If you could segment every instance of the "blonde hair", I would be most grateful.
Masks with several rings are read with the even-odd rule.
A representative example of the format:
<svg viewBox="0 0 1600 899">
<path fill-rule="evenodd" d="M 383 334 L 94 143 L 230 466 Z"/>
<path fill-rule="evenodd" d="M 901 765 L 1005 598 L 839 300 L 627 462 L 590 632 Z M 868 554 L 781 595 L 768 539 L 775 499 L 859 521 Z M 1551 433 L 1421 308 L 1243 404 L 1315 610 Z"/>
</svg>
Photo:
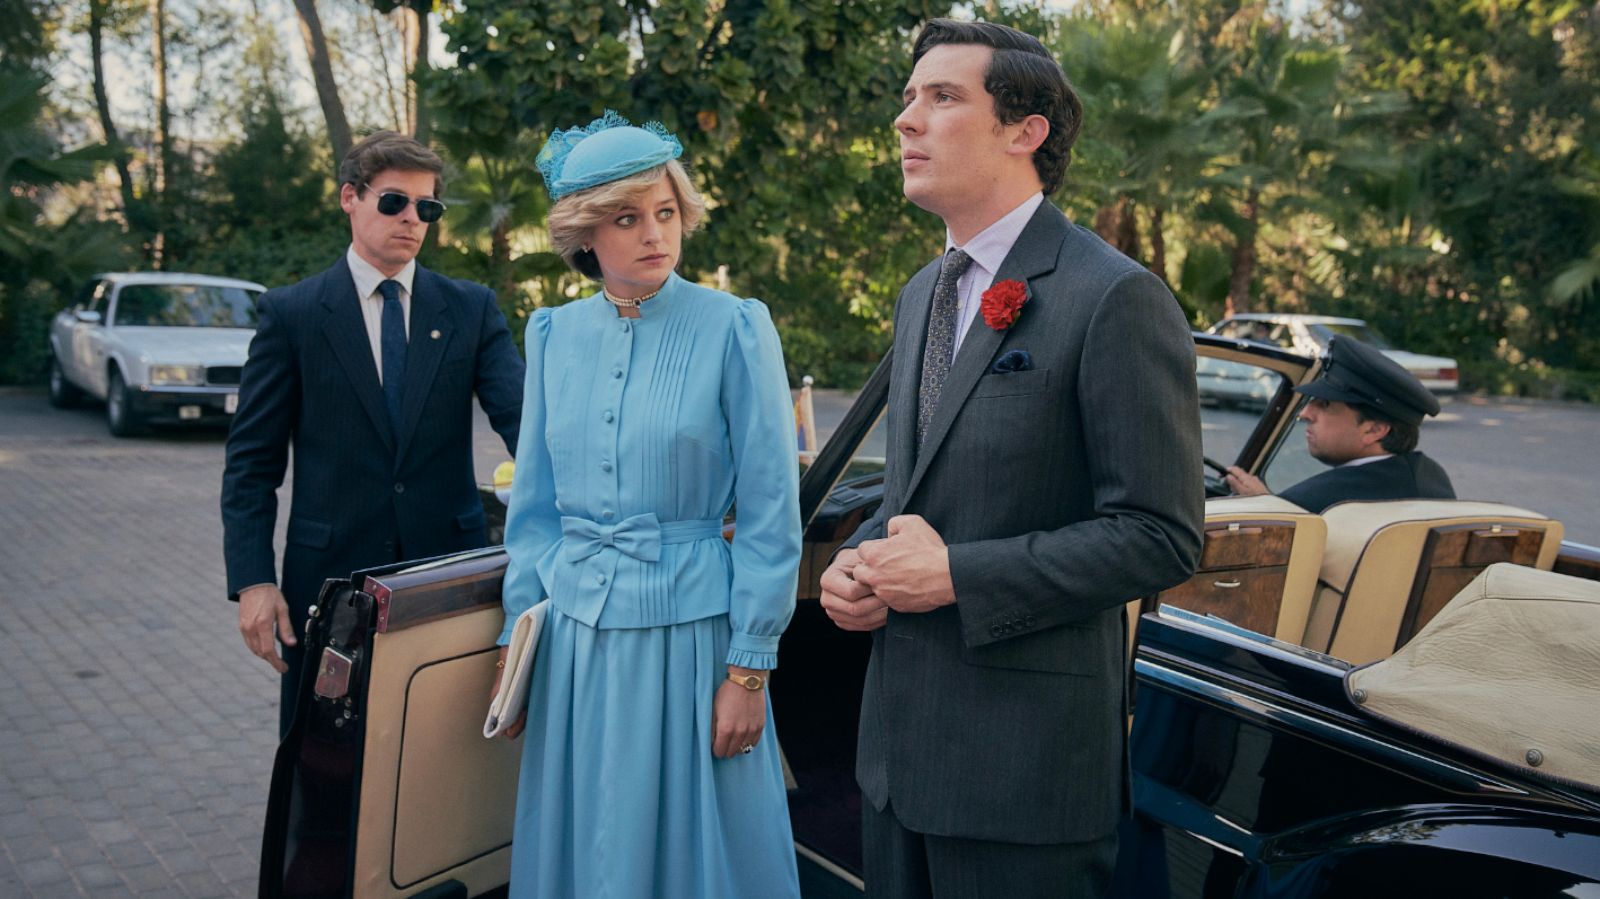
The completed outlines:
<svg viewBox="0 0 1600 899">
<path fill-rule="evenodd" d="M 686 237 L 697 229 L 704 217 L 705 203 L 679 160 L 670 160 L 663 164 L 623 178 L 564 196 L 553 205 L 548 216 L 548 225 L 552 246 L 573 270 L 597 280 L 601 274 L 596 254 L 584 246 L 590 242 L 594 228 L 618 211 L 634 203 L 657 183 L 664 172 L 667 176 L 678 202 L 682 233 Z"/>
</svg>

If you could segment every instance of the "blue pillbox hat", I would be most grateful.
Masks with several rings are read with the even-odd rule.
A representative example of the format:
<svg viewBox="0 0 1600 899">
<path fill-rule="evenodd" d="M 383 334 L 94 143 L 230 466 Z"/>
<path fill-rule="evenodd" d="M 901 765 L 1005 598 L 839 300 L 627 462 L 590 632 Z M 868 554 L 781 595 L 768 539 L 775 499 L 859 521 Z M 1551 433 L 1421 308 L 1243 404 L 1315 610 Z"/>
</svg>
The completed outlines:
<svg viewBox="0 0 1600 899">
<path fill-rule="evenodd" d="M 681 155 L 682 147 L 678 139 L 657 122 L 635 127 L 615 111 L 608 110 L 586 126 L 554 131 L 536 159 L 552 200 L 557 200 L 568 194 L 600 185 L 658 166 Z"/>
</svg>

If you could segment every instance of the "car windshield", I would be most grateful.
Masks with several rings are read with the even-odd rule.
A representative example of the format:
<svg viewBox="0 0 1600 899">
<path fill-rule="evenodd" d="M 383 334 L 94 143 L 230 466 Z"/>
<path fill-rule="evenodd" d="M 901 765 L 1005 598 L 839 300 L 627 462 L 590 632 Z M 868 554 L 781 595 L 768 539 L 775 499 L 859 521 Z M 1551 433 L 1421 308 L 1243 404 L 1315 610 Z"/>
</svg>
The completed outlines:
<svg viewBox="0 0 1600 899">
<path fill-rule="evenodd" d="M 1228 465 L 1234 463 L 1279 391 L 1288 387 L 1288 380 L 1277 372 L 1257 364 L 1208 356 L 1202 353 L 1197 359 L 1196 371 L 1201 413 L 1203 452 L 1209 458 Z"/>
<path fill-rule="evenodd" d="M 1278 448 L 1259 475 L 1272 493 L 1278 493 L 1308 478 L 1328 470 L 1328 466 L 1310 455 L 1305 437 L 1306 423 L 1296 417 L 1279 442 Z M 1296 408 L 1304 405 L 1304 399 Z"/>
<path fill-rule="evenodd" d="M 1333 336 L 1344 336 L 1358 340 L 1380 350 L 1388 350 L 1397 348 L 1376 330 L 1365 324 L 1332 322 L 1309 324 L 1308 329 L 1318 344 L 1325 347 Z"/>
<path fill-rule="evenodd" d="M 117 295 L 115 317 L 117 325 L 130 326 L 255 328 L 257 291 L 237 287 L 181 284 L 149 285 L 141 284 L 124 286 Z"/>
</svg>

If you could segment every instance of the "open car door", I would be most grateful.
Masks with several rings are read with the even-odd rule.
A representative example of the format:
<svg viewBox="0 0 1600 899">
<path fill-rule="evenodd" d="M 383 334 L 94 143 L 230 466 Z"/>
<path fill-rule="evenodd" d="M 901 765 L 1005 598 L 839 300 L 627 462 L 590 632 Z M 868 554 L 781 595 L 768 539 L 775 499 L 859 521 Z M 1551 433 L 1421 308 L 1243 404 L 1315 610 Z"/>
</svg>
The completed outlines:
<svg viewBox="0 0 1600 899">
<path fill-rule="evenodd" d="M 474 896 L 488 894 L 507 883 L 521 742 L 481 736 L 503 618 L 499 597 L 507 558 L 499 546 L 426 563 L 386 567 L 326 583 L 307 629 L 308 664 L 290 731 L 276 756 L 264 832 L 260 886 L 261 896 L 309 897 Z"/>
</svg>

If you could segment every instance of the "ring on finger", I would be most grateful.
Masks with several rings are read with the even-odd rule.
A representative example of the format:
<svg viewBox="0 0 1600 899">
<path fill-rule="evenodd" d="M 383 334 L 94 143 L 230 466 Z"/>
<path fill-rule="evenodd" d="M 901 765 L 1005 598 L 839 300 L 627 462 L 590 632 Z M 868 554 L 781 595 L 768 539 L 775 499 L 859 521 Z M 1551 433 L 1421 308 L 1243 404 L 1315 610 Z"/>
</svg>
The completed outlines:
<svg viewBox="0 0 1600 899">
<path fill-rule="evenodd" d="M 743 754 L 748 754 L 753 753 L 754 745 L 750 743 L 747 743 L 741 746 L 740 751 Z"/>
</svg>

